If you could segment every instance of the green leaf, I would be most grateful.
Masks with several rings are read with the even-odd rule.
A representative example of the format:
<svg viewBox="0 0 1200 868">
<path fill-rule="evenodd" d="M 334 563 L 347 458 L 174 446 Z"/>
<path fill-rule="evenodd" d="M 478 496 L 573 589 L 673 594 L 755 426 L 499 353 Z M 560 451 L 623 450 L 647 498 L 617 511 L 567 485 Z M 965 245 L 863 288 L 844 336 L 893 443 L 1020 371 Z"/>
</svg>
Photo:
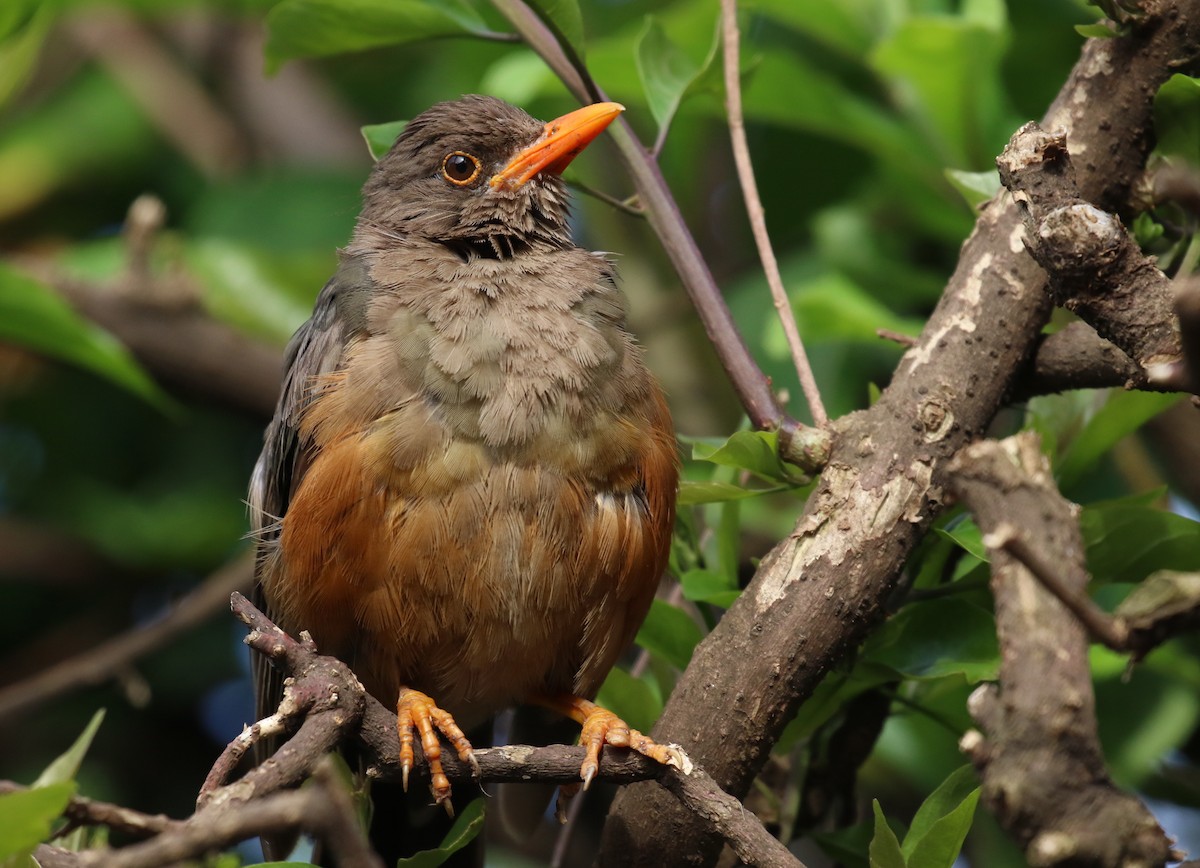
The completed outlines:
<svg viewBox="0 0 1200 868">
<path fill-rule="evenodd" d="M 492 35 L 476 11 L 463 0 L 313 0 L 285 0 L 272 9 L 267 18 L 267 39 L 265 49 L 268 71 L 273 72 L 289 59 L 326 56 L 438 37 L 457 36 L 488 36 Z"/>
<path fill-rule="evenodd" d="M 668 36 L 657 18 L 649 14 L 635 45 L 635 62 L 651 113 L 657 122 L 660 134 L 669 126 L 682 101 L 715 59 L 719 43 L 718 30 L 703 62 L 697 64 Z"/>
<path fill-rule="evenodd" d="M 1144 424 L 1182 399 L 1182 395 L 1134 391 L 1112 390 L 1104 406 L 1093 415 L 1063 453 L 1055 471 L 1061 488 L 1067 489 L 1081 480 L 1097 461 L 1122 439 L 1137 430 Z"/>
<path fill-rule="evenodd" d="M 361 127 L 361 133 L 366 143 L 373 160 L 378 161 L 390 150 L 399 136 L 407 125 L 408 121 L 402 120 Z"/>
<path fill-rule="evenodd" d="M 79 366 L 107 379 L 164 410 L 172 403 L 136 362 L 123 345 L 110 335 L 82 318 L 50 288 L 0 262 L 0 339 Z"/>
<path fill-rule="evenodd" d="M 48 2 L 39 3 L 28 0 L 10 0 L 0 12 L 0 107 L 20 91 L 34 69 L 43 44 L 55 17 L 55 4 Z"/>
<path fill-rule="evenodd" d="M 863 649 L 864 659 L 884 665 L 910 678 L 931 679 L 959 673 L 973 683 L 994 678 L 998 670 L 999 656 L 993 616 L 988 610 L 958 595 L 927 600 L 908 604 L 869 638 Z"/>
<path fill-rule="evenodd" d="M 777 433 L 760 431 L 737 431 L 717 447 L 706 441 L 693 441 L 692 458 L 710 463 L 749 471 L 761 477 L 771 480 L 787 480 L 789 476 L 777 454 Z"/>
<path fill-rule="evenodd" d="M 73 781 L 82 762 L 105 715 L 105 709 L 99 709 L 94 714 L 87 726 L 69 749 L 53 761 L 42 773 L 33 784 L 35 788 Z"/>
<path fill-rule="evenodd" d="M 470 803 L 459 815 L 439 847 L 435 849 L 421 851 L 410 857 L 399 859 L 396 864 L 400 868 L 434 868 L 444 863 L 450 856 L 470 843 L 484 828 L 486 799 L 478 798 Z"/>
<path fill-rule="evenodd" d="M 982 165 L 991 161 L 993 129 L 1004 117 L 1000 67 L 1007 45 L 1007 28 L 986 16 L 914 15 L 903 21 L 890 35 L 876 45 L 870 64 L 891 84 L 898 102 L 914 118 L 916 125 L 927 127 L 936 153 L 947 163 L 959 166 Z"/>
<path fill-rule="evenodd" d="M 74 782 L 64 782 L 46 786 L 0 795 L 0 861 L 31 852 L 34 847 L 49 839 L 54 821 L 62 814 L 75 790 Z"/>
<path fill-rule="evenodd" d="M 1082 36 L 1086 38 L 1113 38 L 1117 36 L 1117 32 L 1112 29 L 1101 22 L 1097 22 L 1090 24 L 1075 25 L 1074 30 Z"/>
<path fill-rule="evenodd" d="M 1135 217 L 1131 226 L 1135 239 L 1139 246 L 1144 248 L 1163 237 L 1166 228 L 1151 216 L 1149 212 L 1142 212 Z"/>
<path fill-rule="evenodd" d="M 583 72 L 583 62 L 585 55 L 584 29 L 582 13 L 576 0 L 527 0 L 529 6 L 533 8 L 543 21 L 557 37 L 575 66 Z"/>
<path fill-rule="evenodd" d="M 978 526 L 973 520 L 964 517 L 945 528 L 935 528 L 937 534 L 951 541 L 966 551 L 978 560 L 985 563 L 989 561 L 988 553 L 982 541 L 982 532 Z"/>
<path fill-rule="evenodd" d="M 636 678 L 620 667 L 613 667 L 597 694 L 596 702 L 603 707 L 615 713 L 633 728 L 643 732 L 650 732 L 662 710 L 662 700 L 650 683 L 648 674 L 642 678 Z"/>
<path fill-rule="evenodd" d="M 944 174 L 954 188 L 960 193 L 968 205 L 974 210 L 993 198 L 999 193 L 1001 186 L 998 173 L 995 169 L 978 172 L 971 172 L 947 168 Z"/>
<path fill-rule="evenodd" d="M 636 636 L 637 644 L 682 670 L 687 667 L 695 647 L 703 637 L 701 630 L 690 617 L 680 609 L 660 600 L 654 600 L 646 618 Z"/>
<path fill-rule="evenodd" d="M 830 860 L 844 868 L 868 868 L 867 854 L 872 834 L 872 825 L 867 819 L 856 824 L 827 832 L 811 831 L 806 833 L 821 849 Z"/>
<path fill-rule="evenodd" d="M 685 599 L 696 602 L 707 602 L 727 609 L 740 594 L 740 590 L 731 583 L 729 576 L 715 571 L 700 569 L 691 569 L 679 576 Z"/>
<path fill-rule="evenodd" d="M 1118 501 L 1085 507 L 1080 517 L 1080 526 L 1086 544 L 1088 568 L 1097 582 L 1116 582 L 1139 583 L 1147 576 L 1159 570 L 1193 570 L 1200 561 L 1200 524 L 1184 516 L 1139 504 Z"/>
<path fill-rule="evenodd" d="M 879 802 L 876 798 L 872 803 L 875 822 L 875 831 L 869 847 L 869 863 L 872 868 L 906 868 L 906 863 L 896 836 L 889 825 L 880 806 Z"/>
<path fill-rule="evenodd" d="M 679 484 L 678 505 L 683 506 L 731 501 L 781 492 L 789 489 L 785 485 L 766 489 L 749 489 L 723 482 L 705 482 L 684 480 Z"/>
<path fill-rule="evenodd" d="M 1154 101 L 1155 132 L 1157 139 L 1157 149 L 1161 154 L 1180 157 L 1195 167 L 1200 167 L 1200 79 L 1176 73 L 1159 88 Z"/>
<path fill-rule="evenodd" d="M 952 868 L 972 823 L 975 809 L 980 793 L 977 774 L 968 764 L 950 774 L 920 806 L 904 839 L 902 850 L 909 864 L 923 868 Z"/>
<path fill-rule="evenodd" d="M 276 265 L 281 257 L 273 257 L 240 242 L 221 238 L 201 238 L 190 242 L 185 247 L 184 256 L 189 268 L 202 282 L 205 289 L 204 304 L 212 314 L 244 331 L 283 344 L 311 314 L 311 300 L 301 297 Z"/>
</svg>

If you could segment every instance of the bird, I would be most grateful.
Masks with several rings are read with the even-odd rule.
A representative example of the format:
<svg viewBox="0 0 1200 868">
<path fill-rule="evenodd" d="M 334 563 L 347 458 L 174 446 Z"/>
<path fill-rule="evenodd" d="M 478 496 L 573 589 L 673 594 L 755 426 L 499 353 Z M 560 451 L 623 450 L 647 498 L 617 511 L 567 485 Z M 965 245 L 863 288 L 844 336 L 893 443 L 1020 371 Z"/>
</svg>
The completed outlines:
<svg viewBox="0 0 1200 868">
<path fill-rule="evenodd" d="M 635 637 L 667 567 L 679 472 L 678 447 L 667 402 L 627 324 L 627 303 L 609 255 L 583 249 L 572 240 L 563 169 L 624 110 L 614 102 L 590 104 L 544 124 L 498 98 L 474 95 L 436 104 L 410 121 L 364 182 L 361 213 L 333 274 L 288 346 L 282 392 L 252 476 L 248 500 L 256 554 L 256 597 L 282 629 L 309 632 L 321 651 L 345 660 L 370 694 L 396 709 L 405 789 L 418 741 L 428 764 L 433 803 L 445 803 L 452 791 L 441 761 L 443 738 L 464 761 L 474 760 L 467 733 L 506 707 L 528 703 L 578 722 L 586 755 L 579 774 L 585 787 L 595 777 L 602 745 L 628 746 L 664 764 L 680 765 L 679 749 L 655 742 L 592 701 L 610 669 Z M 282 691 L 279 674 L 256 661 L 258 717 L 273 713 Z"/>
</svg>

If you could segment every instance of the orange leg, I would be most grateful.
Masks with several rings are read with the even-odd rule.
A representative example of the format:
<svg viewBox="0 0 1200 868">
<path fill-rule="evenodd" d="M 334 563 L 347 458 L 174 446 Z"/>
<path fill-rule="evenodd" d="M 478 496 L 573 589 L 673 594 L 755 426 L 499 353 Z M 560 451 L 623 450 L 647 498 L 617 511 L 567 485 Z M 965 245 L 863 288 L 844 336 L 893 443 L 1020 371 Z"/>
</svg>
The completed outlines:
<svg viewBox="0 0 1200 868">
<path fill-rule="evenodd" d="M 570 694 L 535 694 L 528 701 L 550 709 L 579 723 L 582 727 L 580 742 L 586 749 L 585 759 L 581 767 L 581 777 L 585 791 L 597 773 L 601 748 L 606 744 L 618 747 L 628 747 L 664 765 L 672 766 L 686 771 L 690 765 L 682 751 L 675 746 L 660 744 L 631 727 L 616 715 L 593 702 Z"/>
<path fill-rule="evenodd" d="M 450 714 L 438 707 L 428 695 L 409 688 L 401 688 L 397 704 L 397 724 L 400 746 L 399 754 L 404 788 L 407 792 L 409 774 L 414 763 L 414 731 L 419 734 L 423 753 L 428 763 L 431 777 L 431 790 L 436 804 L 444 804 L 448 812 L 452 812 L 451 804 L 448 800 L 452 789 L 441 764 L 441 748 L 437 733 L 441 732 L 449 741 L 462 761 L 469 763 L 478 775 L 478 766 L 471 745 Z"/>
</svg>

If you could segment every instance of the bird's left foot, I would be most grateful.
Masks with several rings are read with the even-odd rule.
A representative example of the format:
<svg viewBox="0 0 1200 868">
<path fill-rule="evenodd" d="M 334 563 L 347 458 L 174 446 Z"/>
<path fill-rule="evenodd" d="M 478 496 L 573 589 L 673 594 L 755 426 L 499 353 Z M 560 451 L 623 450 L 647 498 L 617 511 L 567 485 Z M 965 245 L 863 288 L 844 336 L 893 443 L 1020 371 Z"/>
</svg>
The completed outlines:
<svg viewBox="0 0 1200 868">
<path fill-rule="evenodd" d="M 428 763 L 431 779 L 431 791 L 436 804 L 444 805 L 448 813 L 454 813 L 450 801 L 451 787 L 441 762 L 441 747 L 438 737 L 438 731 L 447 738 L 462 761 L 470 764 L 477 775 L 479 768 L 470 743 L 449 712 L 438 707 L 432 698 L 422 692 L 408 688 L 401 688 L 397 704 L 397 723 L 400 746 L 399 756 L 402 772 L 403 787 L 407 792 L 409 775 L 414 763 L 414 732 L 419 735 L 423 753 Z"/>
<path fill-rule="evenodd" d="M 580 744 L 586 748 L 585 759 L 581 767 L 581 776 L 584 790 L 588 788 L 598 772 L 600 751 L 605 744 L 632 749 L 659 763 L 688 772 L 691 766 L 689 759 L 678 746 L 661 744 L 631 727 L 614 713 L 588 700 L 569 694 L 535 696 L 532 701 L 563 714 L 581 725 Z"/>
</svg>

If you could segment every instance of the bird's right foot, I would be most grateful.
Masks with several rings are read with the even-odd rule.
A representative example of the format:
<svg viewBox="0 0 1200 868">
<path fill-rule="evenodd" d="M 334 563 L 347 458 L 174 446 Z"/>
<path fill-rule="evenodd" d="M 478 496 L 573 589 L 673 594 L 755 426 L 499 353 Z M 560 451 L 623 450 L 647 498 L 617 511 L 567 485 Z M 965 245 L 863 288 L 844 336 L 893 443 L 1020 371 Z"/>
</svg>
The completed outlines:
<svg viewBox="0 0 1200 868">
<path fill-rule="evenodd" d="M 414 763 L 414 732 L 419 734 L 422 751 L 429 765 L 432 795 L 436 804 L 444 805 L 448 813 L 453 813 L 450 797 L 451 787 L 441 762 L 441 749 L 438 732 L 446 737 L 462 761 L 469 763 L 478 774 L 478 765 L 469 741 L 449 713 L 438 707 L 432 698 L 422 692 L 408 688 L 401 688 L 397 703 L 397 726 L 400 745 L 399 756 L 404 788 L 407 792 L 409 775 Z"/>
</svg>

